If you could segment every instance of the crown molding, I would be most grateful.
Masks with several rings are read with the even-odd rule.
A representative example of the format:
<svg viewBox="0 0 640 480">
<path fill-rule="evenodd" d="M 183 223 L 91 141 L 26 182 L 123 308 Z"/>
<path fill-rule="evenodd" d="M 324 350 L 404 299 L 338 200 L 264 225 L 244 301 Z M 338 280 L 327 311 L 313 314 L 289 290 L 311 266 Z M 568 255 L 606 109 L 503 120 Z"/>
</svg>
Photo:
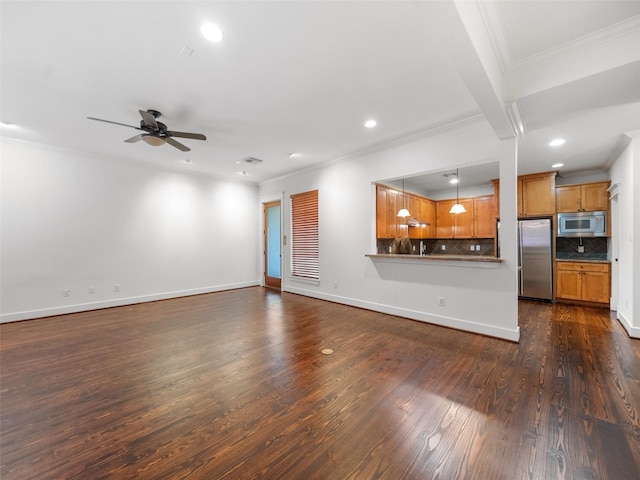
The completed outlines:
<svg viewBox="0 0 640 480">
<path fill-rule="evenodd" d="M 509 44 L 504 31 L 503 24 L 496 1 L 478 1 L 478 6 L 484 26 L 486 30 L 502 73 L 505 78 L 511 73 L 533 69 L 554 61 L 567 57 L 579 51 L 588 50 L 618 38 L 633 34 L 640 31 L 640 14 L 618 23 L 536 54 L 514 61 L 510 51 Z"/>
<path fill-rule="evenodd" d="M 526 125 L 524 121 L 524 118 L 521 113 L 518 101 L 517 100 L 513 100 L 506 105 L 505 110 L 509 121 L 516 137 L 519 139 L 524 137 L 526 133 Z"/>
<path fill-rule="evenodd" d="M 493 48 L 499 67 L 504 78 L 511 70 L 513 63 L 512 58 L 504 30 L 501 18 L 497 7 L 497 3 L 493 1 L 481 1 L 477 2 L 481 18 Z"/>
<path fill-rule="evenodd" d="M 560 60 L 578 52 L 588 50 L 609 42 L 618 38 L 634 34 L 640 31 L 640 14 L 626 20 L 584 36 L 531 56 L 524 58 L 513 63 L 509 73 L 518 72 L 534 69 L 551 62 Z"/>
</svg>

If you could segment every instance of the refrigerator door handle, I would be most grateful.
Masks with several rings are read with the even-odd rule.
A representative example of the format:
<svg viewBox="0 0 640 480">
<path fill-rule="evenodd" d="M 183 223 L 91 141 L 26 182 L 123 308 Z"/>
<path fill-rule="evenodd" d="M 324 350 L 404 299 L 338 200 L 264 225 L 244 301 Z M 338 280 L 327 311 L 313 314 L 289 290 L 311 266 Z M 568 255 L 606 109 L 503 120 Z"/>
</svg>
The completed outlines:
<svg viewBox="0 0 640 480">
<path fill-rule="evenodd" d="M 518 221 L 518 288 L 518 292 L 519 296 L 522 296 L 524 291 L 524 280 L 522 271 L 523 265 L 523 240 L 522 223 Z"/>
</svg>

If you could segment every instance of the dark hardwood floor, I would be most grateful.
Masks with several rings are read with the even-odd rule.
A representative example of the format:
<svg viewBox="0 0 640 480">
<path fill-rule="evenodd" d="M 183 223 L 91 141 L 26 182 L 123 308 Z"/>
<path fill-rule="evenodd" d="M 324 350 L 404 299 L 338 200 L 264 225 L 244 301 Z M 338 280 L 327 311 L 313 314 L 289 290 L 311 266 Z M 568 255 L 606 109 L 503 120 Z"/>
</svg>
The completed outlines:
<svg viewBox="0 0 640 480">
<path fill-rule="evenodd" d="M 630 339 L 608 310 L 524 301 L 520 307 L 521 342 L 517 344 L 290 294 L 282 294 L 259 287 L 0 325 L 0 476 L 3 480 L 52 479 L 391 479 L 586 479 L 637 480 L 640 476 L 640 341 Z M 330 356 L 321 354 L 323 347 L 335 350 Z"/>
</svg>

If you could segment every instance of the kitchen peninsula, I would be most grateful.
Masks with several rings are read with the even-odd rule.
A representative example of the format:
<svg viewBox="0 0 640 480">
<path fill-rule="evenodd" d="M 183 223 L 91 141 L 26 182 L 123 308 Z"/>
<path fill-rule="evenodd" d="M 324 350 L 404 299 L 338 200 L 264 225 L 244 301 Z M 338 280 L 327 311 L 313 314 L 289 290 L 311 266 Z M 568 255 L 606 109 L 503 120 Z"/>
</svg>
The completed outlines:
<svg viewBox="0 0 640 480">
<path fill-rule="evenodd" d="M 370 258 L 375 261 L 388 261 L 398 263 L 409 263 L 424 264 L 433 263 L 438 264 L 447 263 L 451 266 L 474 266 L 486 268 L 491 268 L 496 267 L 504 261 L 500 258 L 492 256 L 453 255 L 445 255 L 441 254 L 429 255 L 399 254 L 366 254 L 365 256 Z"/>
</svg>

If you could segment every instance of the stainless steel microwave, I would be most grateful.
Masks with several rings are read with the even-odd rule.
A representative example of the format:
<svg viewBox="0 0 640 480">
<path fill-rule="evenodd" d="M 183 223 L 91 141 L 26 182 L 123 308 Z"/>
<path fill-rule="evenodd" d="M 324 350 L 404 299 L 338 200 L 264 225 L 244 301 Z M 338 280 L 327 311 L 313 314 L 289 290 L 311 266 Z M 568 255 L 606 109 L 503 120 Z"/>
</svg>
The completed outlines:
<svg viewBox="0 0 640 480">
<path fill-rule="evenodd" d="M 601 211 L 595 212 L 558 213 L 558 237 L 607 237 L 607 212 Z"/>
</svg>

